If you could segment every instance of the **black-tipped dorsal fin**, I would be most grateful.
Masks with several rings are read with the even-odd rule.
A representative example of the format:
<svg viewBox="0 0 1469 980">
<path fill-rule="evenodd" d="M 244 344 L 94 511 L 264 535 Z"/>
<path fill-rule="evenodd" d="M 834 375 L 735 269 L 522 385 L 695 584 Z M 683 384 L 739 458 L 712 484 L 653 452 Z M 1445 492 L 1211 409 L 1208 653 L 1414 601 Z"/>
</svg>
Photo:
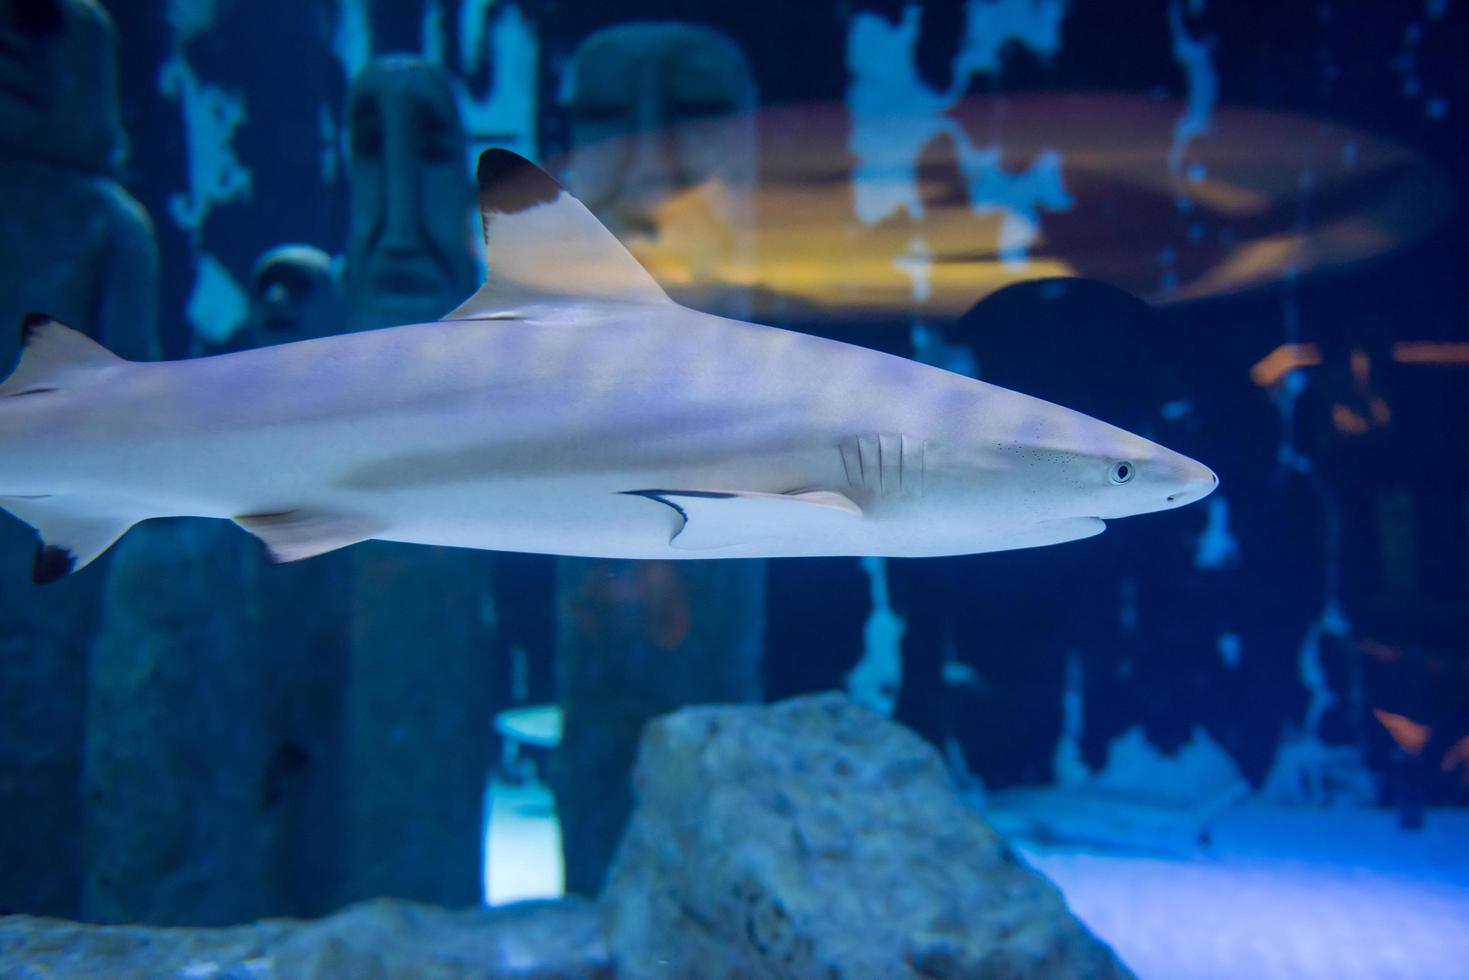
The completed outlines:
<svg viewBox="0 0 1469 980">
<path fill-rule="evenodd" d="M 616 238 L 581 202 L 541 168 L 507 149 L 487 149 L 481 154 L 477 168 L 478 200 L 482 223 L 487 277 L 479 291 L 443 319 L 483 319 L 503 317 L 527 306 L 560 300 L 642 303 L 670 303 L 662 288 Z"/>
<path fill-rule="evenodd" d="M 84 334 L 45 314 L 29 313 L 21 321 L 21 356 L 15 370 L 0 387 L 0 397 L 29 394 L 62 389 L 73 385 L 80 376 L 98 369 L 127 363 Z"/>
<path fill-rule="evenodd" d="M 305 509 L 294 509 L 285 511 L 239 515 L 233 518 L 234 522 L 260 539 L 266 546 L 271 560 L 280 563 L 296 561 L 333 551 L 371 538 L 375 528 L 368 522 L 357 518 Z"/>
<path fill-rule="evenodd" d="M 32 580 L 38 584 L 49 584 L 85 567 L 111 546 L 138 520 L 134 517 L 124 517 L 82 500 L 64 495 L 0 496 L 0 506 L 31 526 L 39 536 L 32 569 Z"/>
</svg>

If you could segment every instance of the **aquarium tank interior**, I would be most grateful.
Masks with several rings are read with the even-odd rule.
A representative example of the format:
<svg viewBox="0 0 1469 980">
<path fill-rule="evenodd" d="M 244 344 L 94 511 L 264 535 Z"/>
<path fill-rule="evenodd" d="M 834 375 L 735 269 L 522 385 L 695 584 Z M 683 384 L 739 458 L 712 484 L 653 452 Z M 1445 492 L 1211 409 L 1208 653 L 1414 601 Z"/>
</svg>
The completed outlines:
<svg viewBox="0 0 1469 980">
<path fill-rule="evenodd" d="M 1452 980 L 1469 974 L 1469 247 L 1462 227 L 1469 190 L 1469 10 L 1461 0 L 953 0 L 0 0 L 0 323 L 0 633 L 0 977 L 1291 978 Z"/>
</svg>

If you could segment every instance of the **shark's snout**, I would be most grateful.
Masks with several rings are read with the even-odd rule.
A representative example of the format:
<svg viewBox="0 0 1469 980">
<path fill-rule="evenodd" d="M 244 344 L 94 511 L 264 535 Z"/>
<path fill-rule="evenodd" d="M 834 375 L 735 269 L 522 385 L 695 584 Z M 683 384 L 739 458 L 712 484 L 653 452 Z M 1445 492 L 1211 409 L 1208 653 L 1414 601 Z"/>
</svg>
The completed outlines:
<svg viewBox="0 0 1469 980">
<path fill-rule="evenodd" d="M 1207 467 L 1191 460 L 1186 460 L 1179 477 L 1180 486 L 1167 496 L 1168 503 L 1173 506 L 1181 506 L 1195 502 L 1207 496 L 1217 488 L 1219 481 L 1217 475 Z"/>
</svg>

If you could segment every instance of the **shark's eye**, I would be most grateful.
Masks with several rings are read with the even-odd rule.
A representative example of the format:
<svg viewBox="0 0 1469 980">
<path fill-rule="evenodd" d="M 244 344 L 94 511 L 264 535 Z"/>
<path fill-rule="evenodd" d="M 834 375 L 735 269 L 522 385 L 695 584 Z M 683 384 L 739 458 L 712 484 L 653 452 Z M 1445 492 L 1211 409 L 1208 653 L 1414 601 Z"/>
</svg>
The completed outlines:
<svg viewBox="0 0 1469 980">
<path fill-rule="evenodd" d="M 1136 473 L 1136 465 L 1128 461 L 1119 461 L 1112 464 L 1109 471 L 1109 480 L 1116 485 L 1121 485 L 1130 481 Z"/>
</svg>

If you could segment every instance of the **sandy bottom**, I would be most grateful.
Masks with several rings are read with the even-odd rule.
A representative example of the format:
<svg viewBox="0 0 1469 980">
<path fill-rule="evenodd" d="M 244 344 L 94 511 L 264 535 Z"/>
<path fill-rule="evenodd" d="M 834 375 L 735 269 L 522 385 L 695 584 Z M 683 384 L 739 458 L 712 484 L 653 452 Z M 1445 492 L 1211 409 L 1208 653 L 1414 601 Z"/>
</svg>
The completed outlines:
<svg viewBox="0 0 1469 980">
<path fill-rule="evenodd" d="M 1244 805 L 1214 823 L 1214 848 L 1194 859 L 1171 859 L 1068 849 L 1021 847 L 1028 860 L 1062 889 L 1075 913 L 1145 980 L 1469 980 L 1469 811 L 1429 811 L 1426 829 L 1411 834 L 1398 830 L 1391 813 L 1374 810 L 1310 810 Z M 496 782 L 487 794 L 485 895 L 490 904 L 558 896 L 563 888 L 558 826 L 550 792 L 538 782 L 519 786 Z"/>
</svg>

